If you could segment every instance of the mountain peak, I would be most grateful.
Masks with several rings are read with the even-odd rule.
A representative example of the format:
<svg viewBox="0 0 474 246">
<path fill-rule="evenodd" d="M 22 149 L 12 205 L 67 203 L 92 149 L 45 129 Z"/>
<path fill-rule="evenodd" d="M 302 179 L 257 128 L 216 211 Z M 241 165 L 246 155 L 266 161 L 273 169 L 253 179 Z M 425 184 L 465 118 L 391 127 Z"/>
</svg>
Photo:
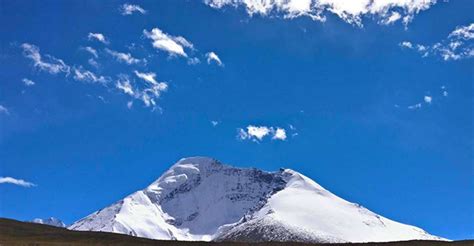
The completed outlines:
<svg viewBox="0 0 474 246">
<path fill-rule="evenodd" d="M 162 175 L 154 182 L 149 186 L 147 188 L 148 191 L 154 192 L 158 192 L 158 191 L 162 193 L 176 188 L 185 183 L 189 183 L 191 179 L 194 180 L 199 181 L 200 177 L 213 170 L 221 169 L 224 165 L 215 159 L 207 157 L 196 156 L 194 157 L 189 157 L 181 159 L 173 165 Z"/>
<path fill-rule="evenodd" d="M 208 241 L 215 240 L 235 240 L 252 235 L 251 240 L 256 241 L 263 240 L 282 241 L 289 240 L 319 242 L 356 242 L 424 239 L 439 239 L 418 228 L 393 221 L 378 215 L 362 207 L 346 201 L 328 191 L 306 176 L 290 169 L 281 169 L 277 172 L 268 172 L 253 168 L 238 168 L 223 164 L 217 160 L 207 157 L 188 157 L 180 160 L 172 166 L 157 180 L 145 189 L 136 192 L 115 203 L 88 216 L 68 228 L 75 230 L 107 231 L 157 239 L 200 240 Z M 274 234 L 258 234 L 263 231 L 283 232 Z"/>
<path fill-rule="evenodd" d="M 194 156 L 192 157 L 188 157 L 180 159 L 175 165 L 180 164 L 190 164 L 203 165 L 207 165 L 217 162 L 219 162 L 215 159 L 210 157 L 200 156 Z"/>
</svg>

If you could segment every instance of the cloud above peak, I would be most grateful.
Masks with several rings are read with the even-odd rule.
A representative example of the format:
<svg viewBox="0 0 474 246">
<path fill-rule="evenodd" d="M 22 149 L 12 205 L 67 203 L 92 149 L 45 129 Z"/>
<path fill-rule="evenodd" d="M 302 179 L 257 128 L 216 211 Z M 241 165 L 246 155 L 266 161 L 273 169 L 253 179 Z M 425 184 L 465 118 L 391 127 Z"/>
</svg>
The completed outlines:
<svg viewBox="0 0 474 246">
<path fill-rule="evenodd" d="M 250 125 L 246 127 L 246 130 L 245 130 L 241 128 L 239 130 L 239 136 L 242 140 L 247 139 L 256 139 L 261 141 L 263 138 L 264 137 L 270 134 L 271 130 L 269 127 L 263 126 L 256 126 Z"/>
<path fill-rule="evenodd" d="M 279 140 L 283 141 L 287 139 L 286 131 L 285 129 L 278 127 L 258 126 L 252 125 L 250 125 L 245 128 L 238 128 L 237 138 L 241 140 L 251 140 L 257 142 L 258 142 L 262 141 L 265 137 L 270 136 L 272 140 Z"/>
<path fill-rule="evenodd" d="M 318 21 L 325 21 L 327 13 L 334 14 L 344 21 L 358 26 L 362 26 L 362 19 L 365 17 L 376 19 L 378 23 L 386 25 L 401 21 L 405 24 L 411 22 L 415 15 L 421 11 L 428 9 L 437 2 L 434 0 L 360 0 L 352 0 L 348 1 L 334 0 L 204 0 L 204 3 L 213 8 L 219 9 L 228 6 L 237 7 L 242 6 L 250 16 L 257 14 L 264 16 L 272 15 L 281 16 L 284 18 L 294 18 L 302 16 L 306 16 Z"/>
</svg>

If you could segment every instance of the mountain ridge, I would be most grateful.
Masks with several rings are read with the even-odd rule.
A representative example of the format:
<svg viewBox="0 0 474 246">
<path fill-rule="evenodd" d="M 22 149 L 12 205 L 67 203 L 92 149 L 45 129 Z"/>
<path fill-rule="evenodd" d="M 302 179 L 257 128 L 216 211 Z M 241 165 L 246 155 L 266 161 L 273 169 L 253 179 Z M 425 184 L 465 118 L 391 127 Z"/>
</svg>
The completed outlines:
<svg viewBox="0 0 474 246">
<path fill-rule="evenodd" d="M 53 226 L 66 228 L 66 224 L 62 221 L 54 217 L 50 217 L 46 219 L 36 218 L 30 221 L 26 221 L 28 222 L 40 224 L 50 225 Z"/>
</svg>

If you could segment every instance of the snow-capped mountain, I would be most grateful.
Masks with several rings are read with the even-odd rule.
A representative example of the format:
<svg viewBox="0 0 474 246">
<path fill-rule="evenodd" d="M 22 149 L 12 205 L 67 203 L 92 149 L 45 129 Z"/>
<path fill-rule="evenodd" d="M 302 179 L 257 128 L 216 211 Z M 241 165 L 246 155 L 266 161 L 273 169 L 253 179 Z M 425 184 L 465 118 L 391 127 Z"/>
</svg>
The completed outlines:
<svg viewBox="0 0 474 246">
<path fill-rule="evenodd" d="M 251 241 L 292 241 L 315 242 L 350 242 L 393 241 L 417 239 L 443 240 L 416 227 L 399 223 L 376 214 L 359 205 L 345 201 L 325 189 L 312 180 L 299 173 L 289 169 L 281 169 L 276 172 L 267 172 L 256 169 L 244 169 L 225 165 L 214 159 L 203 157 L 182 158 L 157 180 L 145 189 L 136 192 L 115 203 L 88 216 L 72 224 L 69 229 L 76 230 L 113 232 L 155 239 L 219 241 L 224 240 Z"/>
<path fill-rule="evenodd" d="M 66 227 L 66 225 L 60 220 L 56 218 L 52 217 L 45 219 L 36 218 L 28 222 L 30 222 L 39 224 L 52 225 L 50 226 L 62 227 Z"/>
</svg>

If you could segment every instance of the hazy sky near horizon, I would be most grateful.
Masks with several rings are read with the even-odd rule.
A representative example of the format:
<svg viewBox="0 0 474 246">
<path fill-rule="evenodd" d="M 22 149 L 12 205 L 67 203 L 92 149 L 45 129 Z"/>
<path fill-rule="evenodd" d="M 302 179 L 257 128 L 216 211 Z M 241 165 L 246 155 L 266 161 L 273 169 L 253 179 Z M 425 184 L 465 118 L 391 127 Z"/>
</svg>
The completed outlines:
<svg viewBox="0 0 474 246">
<path fill-rule="evenodd" d="M 344 6 L 330 0 L 325 4 L 306 5 L 306 1 L 264 4 L 259 1 L 236 0 L 231 3 L 227 0 L 99 1 L 20 1 L 0 0 L 0 46 L 0 217 L 28 220 L 53 216 L 68 224 L 114 202 L 154 181 L 171 165 L 181 158 L 191 156 L 209 156 L 234 166 L 255 167 L 270 171 L 283 167 L 296 170 L 308 176 L 335 194 L 391 219 L 418 226 L 433 234 L 451 239 L 474 238 L 474 102 L 474 1 L 411 1 L 389 0 L 387 6 L 360 0 Z"/>
</svg>

